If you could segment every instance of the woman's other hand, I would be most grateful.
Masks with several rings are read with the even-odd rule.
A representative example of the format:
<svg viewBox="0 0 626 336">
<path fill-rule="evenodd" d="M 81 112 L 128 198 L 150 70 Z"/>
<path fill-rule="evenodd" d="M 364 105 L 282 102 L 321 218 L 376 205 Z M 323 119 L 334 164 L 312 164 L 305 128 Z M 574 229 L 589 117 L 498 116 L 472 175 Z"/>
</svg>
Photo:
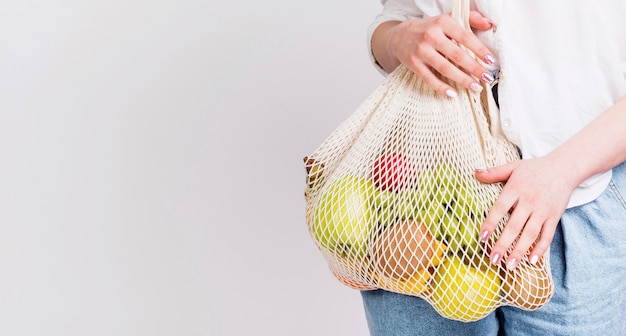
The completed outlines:
<svg viewBox="0 0 626 336">
<path fill-rule="evenodd" d="M 485 170 L 480 169 L 476 170 L 476 177 L 482 182 L 487 183 L 506 182 L 499 196 L 487 216 L 481 228 L 481 240 L 486 241 L 494 231 L 500 222 L 506 215 L 511 214 L 490 252 L 490 259 L 493 264 L 498 264 L 503 261 L 508 269 L 513 269 L 529 253 L 529 261 L 533 264 L 545 253 L 551 243 L 558 223 L 565 210 L 571 194 L 576 184 L 566 183 L 562 169 L 558 169 L 559 165 L 550 162 L 548 157 L 520 160 L 501 166 L 495 167 Z M 512 245 L 513 249 L 507 256 L 508 250 Z"/>
</svg>

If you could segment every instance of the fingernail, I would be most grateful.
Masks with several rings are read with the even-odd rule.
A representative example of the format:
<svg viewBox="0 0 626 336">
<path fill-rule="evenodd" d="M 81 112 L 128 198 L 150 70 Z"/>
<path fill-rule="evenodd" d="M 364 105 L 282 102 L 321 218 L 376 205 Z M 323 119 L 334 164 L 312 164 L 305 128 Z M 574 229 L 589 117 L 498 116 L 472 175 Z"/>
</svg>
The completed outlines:
<svg viewBox="0 0 626 336">
<path fill-rule="evenodd" d="M 516 264 L 516 260 L 517 259 L 513 258 L 508 262 L 507 267 L 508 270 L 513 270 L 515 268 Z"/>
<path fill-rule="evenodd" d="M 495 59 L 489 54 L 485 56 L 484 59 L 487 64 L 494 65 L 495 63 Z M 487 20 L 489 23 L 494 24 L 491 21 Z"/>
<path fill-rule="evenodd" d="M 535 265 L 537 262 L 539 258 L 538 255 L 533 255 L 530 260 L 530 264 L 533 265 Z"/>
<path fill-rule="evenodd" d="M 487 169 L 481 168 L 476 168 L 475 171 L 477 173 L 487 173 L 488 171 Z"/>
<path fill-rule="evenodd" d="M 489 73 L 486 72 L 481 75 L 481 79 L 487 83 L 490 83 L 494 81 L 494 80 L 493 76 Z"/>
<path fill-rule="evenodd" d="M 470 88 L 472 91 L 477 92 L 481 92 L 483 88 L 480 84 L 473 82 L 475 83 L 471 83 Z"/>
<path fill-rule="evenodd" d="M 483 230 L 480 235 L 480 240 L 481 242 L 485 242 L 487 239 L 488 233 L 490 233 L 486 230 Z"/>
<path fill-rule="evenodd" d="M 498 253 L 495 253 L 491 258 L 490 260 L 493 265 L 497 265 L 499 261 L 500 257 Z"/>
<path fill-rule="evenodd" d="M 454 91 L 450 89 L 449 89 L 445 91 L 445 93 L 448 97 L 452 98 L 456 98 L 457 97 L 457 93 Z"/>
</svg>

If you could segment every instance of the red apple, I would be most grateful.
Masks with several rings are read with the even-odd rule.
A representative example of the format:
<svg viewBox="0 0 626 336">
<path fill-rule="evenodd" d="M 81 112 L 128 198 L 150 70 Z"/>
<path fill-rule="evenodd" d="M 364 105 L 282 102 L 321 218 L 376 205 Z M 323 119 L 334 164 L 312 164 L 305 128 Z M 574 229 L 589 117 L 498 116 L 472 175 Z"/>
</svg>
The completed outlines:
<svg viewBox="0 0 626 336">
<path fill-rule="evenodd" d="M 398 192 L 406 187 L 411 185 L 416 178 L 417 173 L 415 167 L 406 156 L 398 153 L 392 153 L 380 156 L 374 163 L 372 174 L 372 178 L 375 184 L 382 190 L 389 191 Z"/>
</svg>

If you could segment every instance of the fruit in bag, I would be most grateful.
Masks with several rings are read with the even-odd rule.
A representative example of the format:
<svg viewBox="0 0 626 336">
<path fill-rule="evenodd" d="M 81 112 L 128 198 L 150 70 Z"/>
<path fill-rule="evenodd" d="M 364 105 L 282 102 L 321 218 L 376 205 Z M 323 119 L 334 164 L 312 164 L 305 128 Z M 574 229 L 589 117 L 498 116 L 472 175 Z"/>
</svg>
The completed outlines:
<svg viewBox="0 0 626 336">
<path fill-rule="evenodd" d="M 331 182 L 327 189 L 323 191 L 316 206 L 312 222 L 312 232 L 317 242 L 322 246 L 337 255 L 352 256 L 364 256 L 367 252 L 367 246 L 373 232 L 374 217 L 372 203 L 372 199 L 376 188 L 371 180 L 353 175 L 347 174 Z"/>
<path fill-rule="evenodd" d="M 385 289 L 410 295 L 423 295 L 430 290 L 428 283 L 431 277 L 431 275 L 428 269 L 421 269 L 412 274 L 408 279 L 399 279 L 386 277 L 381 275 L 378 279 L 378 286 Z"/>
<path fill-rule="evenodd" d="M 433 306 L 440 315 L 451 319 L 467 321 L 476 321 L 486 316 L 500 304 L 501 279 L 495 267 L 489 265 L 487 261 L 482 262 L 479 268 L 464 263 L 462 259 L 457 256 L 453 255 L 438 266 L 433 276 L 431 299 Z"/>
<path fill-rule="evenodd" d="M 338 280 L 344 285 L 357 290 L 373 290 L 377 289 L 377 287 L 370 284 L 347 277 L 343 275 L 337 271 L 333 270 L 334 271 L 331 271 L 333 275 Z"/>
<path fill-rule="evenodd" d="M 459 169 L 450 164 L 438 164 L 432 172 L 425 172 L 424 175 L 429 174 L 429 178 L 422 177 L 423 183 L 432 186 L 431 207 L 436 206 L 440 209 L 446 209 L 440 216 L 439 226 L 430 229 L 436 231 L 435 235 L 444 240 L 452 251 L 479 251 L 478 236 L 483 213 L 479 208 L 476 202 L 476 196 L 470 183 L 475 177 L 460 173 Z"/>
<path fill-rule="evenodd" d="M 503 290 L 506 300 L 518 307 L 528 310 L 535 310 L 546 304 L 551 298 L 553 291 L 553 283 L 548 272 L 543 268 L 520 263 L 516 269 L 512 271 L 508 271 L 505 275 L 503 285 Z"/>
<path fill-rule="evenodd" d="M 372 259 L 382 276 L 397 279 L 408 279 L 416 272 L 438 264 L 441 260 L 446 250 L 446 246 L 434 238 L 426 226 L 414 220 L 408 220 L 392 225 L 384 230 L 374 241 L 372 245 Z"/>
<path fill-rule="evenodd" d="M 416 174 L 416 169 L 407 156 L 397 153 L 383 154 L 375 160 L 372 173 L 372 178 L 375 184 L 382 190 L 386 190 L 398 192 L 411 184 L 415 178 Z"/>
<path fill-rule="evenodd" d="M 307 156 L 303 158 L 307 175 L 306 176 L 306 183 L 310 188 L 322 180 L 322 177 L 324 169 L 324 164 L 315 159 Z"/>
</svg>

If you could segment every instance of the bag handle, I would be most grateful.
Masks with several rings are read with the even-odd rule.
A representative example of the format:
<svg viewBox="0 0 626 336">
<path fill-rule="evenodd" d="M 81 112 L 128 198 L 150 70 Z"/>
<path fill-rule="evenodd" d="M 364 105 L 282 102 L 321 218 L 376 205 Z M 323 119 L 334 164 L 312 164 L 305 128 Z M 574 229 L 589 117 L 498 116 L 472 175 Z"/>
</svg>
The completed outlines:
<svg viewBox="0 0 626 336">
<path fill-rule="evenodd" d="M 499 109 L 496 104 L 489 85 L 483 84 L 484 91 L 480 94 L 482 101 L 483 99 L 484 112 L 491 136 L 498 139 L 507 139 L 500 125 Z M 464 28 L 471 31 L 471 27 L 469 22 L 470 4 L 470 0 L 453 0 L 452 13 L 452 18 L 454 19 Z M 478 62 L 484 65 L 484 62 L 477 58 L 474 53 L 463 45 L 459 44 L 459 46 Z"/>
<path fill-rule="evenodd" d="M 470 0 L 454 0 L 452 10 L 452 17 L 462 26 L 466 29 L 471 30 L 469 22 Z"/>
<path fill-rule="evenodd" d="M 460 24 L 464 29 L 471 31 L 471 27 L 469 22 L 470 4 L 470 0 L 454 0 L 452 8 L 452 18 Z M 464 46 L 459 44 L 460 47 L 468 53 L 472 57 L 476 60 L 475 54 L 470 50 Z"/>
</svg>

